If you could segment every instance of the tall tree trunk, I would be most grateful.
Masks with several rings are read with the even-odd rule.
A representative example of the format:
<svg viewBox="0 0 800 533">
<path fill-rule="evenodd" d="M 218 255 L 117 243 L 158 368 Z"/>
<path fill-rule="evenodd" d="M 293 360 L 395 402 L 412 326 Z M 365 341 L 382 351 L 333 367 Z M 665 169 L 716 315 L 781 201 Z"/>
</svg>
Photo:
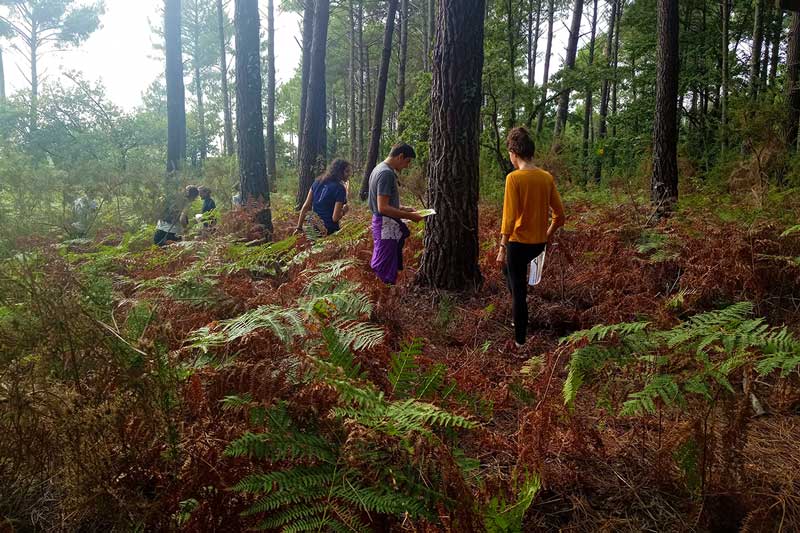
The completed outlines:
<svg viewBox="0 0 800 533">
<path fill-rule="evenodd" d="M 4 67 L 2 51 L 3 53 L 2 48 L 0 48 L 0 104 L 5 103 L 6 97 Z"/>
<path fill-rule="evenodd" d="M 186 157 L 186 125 L 185 102 L 185 90 L 183 78 L 183 69 L 181 35 L 181 0 L 165 0 L 165 37 L 167 108 L 168 135 L 167 140 L 167 163 L 166 167 L 168 174 L 182 168 Z"/>
<path fill-rule="evenodd" d="M 575 0 L 573 11 L 573 15 L 564 65 L 564 72 L 565 76 L 569 76 L 575 65 L 577 50 L 580 34 L 580 29 L 584 0 Z M 571 88 L 569 83 L 566 79 L 562 84 L 559 100 L 554 134 L 554 138 L 557 139 L 561 136 L 565 128 L 568 114 L 570 92 Z"/>
<path fill-rule="evenodd" d="M 618 0 L 618 8 L 616 22 L 616 28 L 614 32 L 614 42 L 612 72 L 611 107 L 611 115 L 612 119 L 611 130 L 611 137 L 616 140 L 617 136 L 617 129 L 616 120 L 618 104 L 619 70 L 618 66 L 619 62 L 619 51 L 621 22 L 625 4 L 625 0 Z M 616 168 L 616 151 L 612 146 L 609 156 L 609 164 L 612 169 Z M 631 57 L 633 75 L 631 79 L 635 79 L 635 57 Z M 632 82 L 633 99 L 636 100 L 635 84 Z M 634 131 L 638 131 L 638 122 L 635 126 Z"/>
<path fill-rule="evenodd" d="M 507 52 L 508 80 L 510 84 L 510 93 L 508 113 L 506 117 L 506 126 L 509 130 L 516 125 L 516 71 L 517 45 L 517 24 L 514 10 L 515 0 L 506 0 L 507 19 L 506 23 L 507 41 L 508 47 Z"/>
<path fill-rule="evenodd" d="M 427 58 L 428 62 L 428 72 L 432 71 L 432 58 L 435 35 L 435 29 L 436 17 L 435 13 L 437 0 L 427 0 L 428 18 L 427 16 L 428 34 L 428 54 Z"/>
<path fill-rule="evenodd" d="M 779 58 L 781 39 L 783 27 L 783 12 L 776 0 L 775 19 L 773 23 L 772 44 L 772 49 L 770 61 L 769 79 L 768 82 L 770 87 L 774 86 L 776 82 L 776 75 L 779 62 Z"/>
<path fill-rule="evenodd" d="M 277 192 L 277 173 L 276 156 L 275 119 L 276 84 L 275 51 L 274 3 L 273 0 L 268 0 L 267 11 L 267 105 L 266 132 L 266 159 L 268 183 L 272 192 Z"/>
<path fill-rule="evenodd" d="M 356 53 L 355 22 L 353 0 L 349 0 L 348 8 L 349 22 L 350 53 L 349 62 L 349 84 L 350 88 L 349 99 L 349 119 L 350 157 L 351 163 L 356 169 L 358 164 L 358 146 L 357 135 L 356 112 L 356 95 L 357 91 L 356 66 Z"/>
<path fill-rule="evenodd" d="M 301 161 L 297 199 L 298 209 L 304 202 L 308 192 L 316 176 L 322 173 L 325 167 L 327 147 L 326 78 L 326 60 L 327 38 L 330 10 L 330 0 L 316 0 L 316 7 L 314 15 L 314 25 L 311 52 L 311 63 L 309 71 L 309 79 L 307 101 L 303 131 L 303 143 L 301 147 Z"/>
<path fill-rule="evenodd" d="M 583 158 L 584 181 L 588 181 L 589 163 L 589 151 L 590 141 L 591 123 L 593 108 L 593 91 L 591 75 L 587 81 L 587 87 L 585 95 L 585 103 L 583 129 L 583 146 L 582 144 Z M 594 58 L 597 16 L 598 0 L 594 0 L 589 49 L 588 65 L 590 72 L 592 69 Z"/>
<path fill-rule="evenodd" d="M 789 150 L 796 150 L 798 145 L 798 133 L 800 118 L 800 12 L 793 12 L 792 15 L 789 35 L 786 65 L 786 95 L 788 107 L 786 131 L 787 131 L 786 143 Z"/>
<path fill-rule="evenodd" d="M 335 158 L 338 154 L 338 127 L 337 107 L 336 92 L 333 86 L 330 92 L 331 96 L 330 111 L 331 120 L 330 135 L 330 149 L 329 154 L 330 158 Z"/>
<path fill-rule="evenodd" d="M 610 86 L 610 81 L 608 75 L 604 75 L 601 91 L 601 101 L 599 111 L 598 142 L 604 150 L 603 144 L 607 135 L 607 121 Z M 612 60 L 612 45 L 614 37 L 617 12 L 618 0 L 611 0 L 611 13 L 607 32 L 604 55 L 604 65 L 606 69 L 610 68 Z M 602 164 L 603 156 L 595 158 L 594 181 L 600 184 L 602 173 Z"/>
<path fill-rule="evenodd" d="M 543 129 L 544 118 L 545 114 L 544 107 L 546 101 L 549 82 L 549 71 L 553 37 L 554 13 L 555 9 L 554 0 L 549 0 L 548 11 L 548 31 L 544 68 L 542 88 L 542 93 L 536 131 L 537 135 L 540 135 Z"/>
<path fill-rule="evenodd" d="M 532 27 L 529 27 L 528 36 L 529 41 L 528 68 L 528 86 L 532 88 L 535 87 L 535 77 L 538 49 L 538 42 L 540 35 L 541 12 L 543 0 L 536 0 L 536 15 Z M 530 0 L 530 8 L 533 9 L 533 0 Z M 529 15 L 529 25 L 532 19 L 532 15 Z"/>
<path fill-rule="evenodd" d="M 365 127 L 366 91 L 365 76 L 366 78 L 365 57 L 365 52 L 363 40 L 363 0 L 358 0 L 357 34 L 358 38 L 359 70 L 359 84 L 358 123 L 358 148 L 357 167 L 361 169 L 364 162 Z"/>
<path fill-rule="evenodd" d="M 722 64 L 721 74 L 722 78 L 721 83 L 720 106 L 721 110 L 720 129 L 720 143 L 722 154 L 727 150 L 727 107 L 728 93 L 729 71 L 729 44 L 730 40 L 729 35 L 730 9 L 729 0 L 721 0 L 722 38 L 721 48 Z"/>
<path fill-rule="evenodd" d="M 304 0 L 302 46 L 301 69 L 301 94 L 299 110 L 298 151 L 298 171 L 301 164 L 303 147 L 305 146 L 304 137 L 305 119 L 307 107 L 309 78 L 314 30 L 314 19 L 316 8 L 316 0 Z"/>
<path fill-rule="evenodd" d="M 678 139 L 677 120 L 677 108 L 679 65 L 679 23 L 678 0 L 657 0 L 658 39 L 656 54 L 656 105 L 653 128 L 653 172 L 651 184 L 651 200 L 661 212 L 669 212 L 678 196 L 677 144 Z"/>
<path fill-rule="evenodd" d="M 750 61 L 750 75 L 749 84 L 750 98 L 754 100 L 757 98 L 759 87 L 760 63 L 761 59 L 763 35 L 763 22 L 764 0 L 753 0 L 754 8 L 754 19 L 753 42 Z"/>
<path fill-rule="evenodd" d="M 402 112 L 405 106 L 406 94 L 406 72 L 408 48 L 408 25 L 409 11 L 408 0 L 400 0 L 401 4 L 400 17 L 400 49 L 398 71 L 398 113 Z M 401 134 L 404 128 L 398 123 L 398 129 Z"/>
<path fill-rule="evenodd" d="M 387 82 L 391 53 L 392 41 L 398 0 L 388 0 L 388 9 L 387 20 L 384 35 L 382 57 L 379 74 L 374 113 L 370 137 L 369 149 L 363 177 L 360 196 L 362 200 L 367 198 L 370 174 L 376 165 L 379 151 Z"/>
<path fill-rule="evenodd" d="M 200 141 L 199 152 L 201 169 L 207 157 L 207 151 L 208 147 L 206 126 L 205 121 L 204 98 L 200 65 L 200 9 L 197 1 L 195 1 L 193 13 L 194 18 L 193 23 L 193 64 L 195 88 L 195 93 L 197 101 L 197 116 Z"/>
<path fill-rule="evenodd" d="M 481 102 L 481 80 L 483 67 L 484 0 L 439 0 L 436 39 L 433 64 L 431 143 L 427 174 L 429 178 L 428 205 L 437 211 L 437 215 L 427 219 L 425 226 L 424 249 L 417 281 L 421 284 L 438 288 L 460 290 L 477 287 L 483 281 L 479 267 L 478 211 L 479 189 L 479 130 Z"/>
<path fill-rule="evenodd" d="M 235 0 L 235 41 L 236 105 L 237 149 L 239 165 L 240 191 L 244 202 L 254 201 L 263 203 L 263 209 L 256 215 L 256 220 L 264 226 L 265 232 L 271 235 L 272 229 L 271 214 L 269 208 L 269 191 L 265 156 L 264 133 L 262 109 L 262 88 L 260 50 L 260 26 L 258 0 Z"/>
<path fill-rule="evenodd" d="M 222 0 L 216 0 L 218 29 L 220 44 L 220 62 L 221 86 L 223 101 L 224 127 L 224 148 L 225 154 L 229 156 L 234 155 L 235 151 L 233 128 L 232 114 L 228 84 L 228 70 L 226 53 L 226 41 Z"/>
</svg>

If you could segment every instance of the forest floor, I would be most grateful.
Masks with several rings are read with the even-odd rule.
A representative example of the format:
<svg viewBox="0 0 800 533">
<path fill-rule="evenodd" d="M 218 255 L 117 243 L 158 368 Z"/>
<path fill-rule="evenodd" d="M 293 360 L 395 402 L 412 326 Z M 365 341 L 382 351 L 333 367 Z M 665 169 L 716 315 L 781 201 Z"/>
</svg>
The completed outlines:
<svg viewBox="0 0 800 533">
<path fill-rule="evenodd" d="M 146 352 L 163 341 L 174 364 L 191 370 L 180 384 L 175 443 L 164 442 L 148 425 L 147 415 L 109 400 L 109 411 L 117 410 L 125 454 L 112 446 L 117 494 L 138 494 L 124 506 L 150 527 L 169 530 L 178 521 L 185 530 L 240 530 L 255 523 L 241 514 L 251 501 L 227 490 L 254 468 L 250 461 L 223 456 L 224 447 L 250 427 L 247 416 L 222 408 L 221 401 L 232 394 L 245 394 L 267 406 L 284 398 L 298 419 L 324 418 L 329 396 L 316 385 L 290 386 L 279 363 L 288 357 L 286 346 L 268 332 L 255 331 L 213 354 L 227 363 L 213 366 L 186 343 L 192 332 L 264 305 L 290 306 L 301 300 L 309 281 L 308 270 L 327 261 L 354 257 L 356 265 L 340 274 L 360 287 L 373 304 L 369 322 L 384 329 L 384 342 L 355 354 L 368 379 L 391 396 L 389 378 L 393 355 L 414 339 L 422 340 L 416 363 L 421 371 L 443 364 L 443 381 L 453 382 L 459 394 L 433 396 L 432 403 L 475 420 L 477 428 L 458 432 L 458 450 L 480 464 L 467 477 L 470 494 L 461 497 L 480 507 L 499 492 L 510 492 L 519 474 L 536 472 L 543 485 L 525 516 L 523 531 L 789 531 L 800 527 L 800 383 L 795 372 L 785 379 L 763 378 L 747 385 L 767 412 L 757 417 L 743 389 L 743 373 L 730 381 L 739 394 L 715 402 L 713 408 L 696 402 L 637 417 L 618 416 L 618 406 L 642 379 L 634 371 L 610 370 L 582 389 L 573 408 L 566 407 L 562 390 L 573 346 L 559 342 L 564 336 L 593 326 L 646 319 L 659 328 L 668 328 L 693 315 L 748 299 L 771 326 L 785 324 L 796 334 L 800 332 L 800 234 L 781 237 L 788 224 L 766 217 L 726 221 L 717 205 L 693 205 L 654 225 L 648 205 L 623 199 L 596 205 L 586 195 L 567 201 L 568 224 L 548 253 L 542 284 L 529 290 L 529 342 L 520 355 L 504 351 L 511 334 L 509 296 L 495 258 L 499 210 L 483 205 L 480 220 L 482 287 L 464 295 L 416 287 L 414 276 L 422 250 L 422 227 L 414 228 L 405 252 L 407 268 L 394 288 L 379 283 L 368 268 L 372 245 L 363 206 L 352 211 L 340 235 L 321 248 L 300 237 L 281 257 L 271 256 L 273 271 L 240 269 L 214 278 L 214 305 L 203 306 L 163 292 L 163 285 L 188 273 L 195 276 L 229 261 L 221 251 L 237 229 L 235 221 L 224 221 L 205 244 L 143 251 L 112 266 L 120 319 L 138 301 L 156 302 L 159 323 L 147 326 L 136 344 Z M 380 522 L 379 530 L 445 531 L 455 520 L 442 509 L 438 522 Z M 275 241 L 287 238 L 295 225 L 292 211 L 275 212 Z M 178 466 L 164 459 L 171 446 L 182 459 Z M 80 252 L 78 262 L 91 259 L 98 251 L 90 247 Z M 189 513 L 179 513 L 188 500 L 193 502 Z M 288 352 L 307 349 L 295 341 Z M 95 475 L 108 476 L 108 464 Z"/>
</svg>

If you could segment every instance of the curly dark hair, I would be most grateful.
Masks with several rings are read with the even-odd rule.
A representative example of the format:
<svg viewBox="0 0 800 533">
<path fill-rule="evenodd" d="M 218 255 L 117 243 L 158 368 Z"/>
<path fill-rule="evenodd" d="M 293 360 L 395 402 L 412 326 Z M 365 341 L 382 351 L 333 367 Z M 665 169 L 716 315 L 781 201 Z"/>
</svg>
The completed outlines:
<svg viewBox="0 0 800 533">
<path fill-rule="evenodd" d="M 524 127 L 515 127 L 510 130 L 507 137 L 507 146 L 508 150 L 525 160 L 529 160 L 533 158 L 535 153 L 535 145 L 528 130 Z"/>
<path fill-rule="evenodd" d="M 319 176 L 317 179 L 320 183 L 341 182 L 348 181 L 346 175 L 348 168 L 352 168 L 351 163 L 343 159 L 335 159 L 328 167 L 325 173 Z"/>
</svg>

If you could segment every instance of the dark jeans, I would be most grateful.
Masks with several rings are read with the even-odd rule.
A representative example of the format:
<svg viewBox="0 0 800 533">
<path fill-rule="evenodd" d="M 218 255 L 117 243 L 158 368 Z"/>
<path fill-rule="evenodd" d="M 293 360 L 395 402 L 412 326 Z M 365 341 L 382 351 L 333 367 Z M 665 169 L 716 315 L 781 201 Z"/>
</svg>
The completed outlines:
<svg viewBox="0 0 800 533">
<path fill-rule="evenodd" d="M 154 237 L 154 244 L 159 246 L 163 246 L 167 245 L 171 241 L 180 241 L 181 239 L 173 233 L 169 232 L 165 232 L 162 230 L 156 230 Z"/>
<path fill-rule="evenodd" d="M 543 251 L 546 245 L 545 243 L 529 244 L 514 242 L 508 242 L 506 252 L 506 262 L 503 269 L 512 298 L 512 313 L 514 324 L 516 342 L 523 345 L 526 341 L 528 321 L 527 292 L 527 265 Z"/>
</svg>

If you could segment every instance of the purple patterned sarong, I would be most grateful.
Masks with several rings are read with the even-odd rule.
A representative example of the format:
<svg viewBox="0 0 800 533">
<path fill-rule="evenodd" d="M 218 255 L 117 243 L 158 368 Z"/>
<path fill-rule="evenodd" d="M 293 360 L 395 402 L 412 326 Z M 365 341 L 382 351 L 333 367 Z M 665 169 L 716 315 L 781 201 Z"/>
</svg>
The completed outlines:
<svg viewBox="0 0 800 533">
<path fill-rule="evenodd" d="M 403 261 L 402 254 L 405 241 L 410 235 L 408 227 L 402 222 L 393 218 L 380 215 L 373 215 L 372 222 L 372 230 L 374 242 L 374 249 L 370 265 L 372 269 L 383 282 L 389 284 L 394 284 L 397 279 L 398 271 L 403 270 Z"/>
</svg>

